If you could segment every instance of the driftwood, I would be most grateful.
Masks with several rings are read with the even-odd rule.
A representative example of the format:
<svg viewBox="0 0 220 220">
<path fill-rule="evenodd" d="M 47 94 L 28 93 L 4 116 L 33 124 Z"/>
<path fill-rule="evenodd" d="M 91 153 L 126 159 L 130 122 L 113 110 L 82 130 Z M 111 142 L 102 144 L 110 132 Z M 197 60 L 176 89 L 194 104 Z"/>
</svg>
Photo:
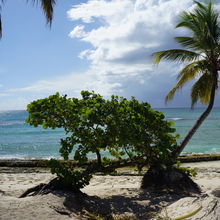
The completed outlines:
<svg viewBox="0 0 220 220">
<path fill-rule="evenodd" d="M 55 177 L 57 178 L 52 179 L 49 183 L 45 184 L 42 183 L 34 187 L 27 189 L 23 194 L 19 196 L 19 198 L 23 198 L 28 196 L 43 195 L 48 194 L 56 190 L 61 190 L 70 191 L 76 193 L 83 193 L 80 190 L 73 187 L 70 188 L 70 187 L 63 185 L 62 186 L 62 181 L 59 177 Z"/>
</svg>

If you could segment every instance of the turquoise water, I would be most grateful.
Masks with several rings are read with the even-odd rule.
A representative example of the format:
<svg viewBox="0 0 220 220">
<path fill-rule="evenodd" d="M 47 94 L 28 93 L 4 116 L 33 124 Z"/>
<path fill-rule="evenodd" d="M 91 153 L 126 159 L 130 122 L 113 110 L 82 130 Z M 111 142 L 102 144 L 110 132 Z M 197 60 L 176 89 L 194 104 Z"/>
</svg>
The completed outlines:
<svg viewBox="0 0 220 220">
<path fill-rule="evenodd" d="M 8 111 L 4 112 L 0 112 L 0 159 L 7 158 L 46 158 L 59 157 L 59 139 L 65 136 L 64 130 L 60 129 L 53 130 L 51 129 L 43 129 L 39 127 L 37 128 L 30 126 L 24 122 L 28 114 L 24 111 Z"/>
<path fill-rule="evenodd" d="M 183 152 L 188 153 L 220 153 L 220 108 L 214 108 L 208 117 L 203 123 L 192 138 L 186 147 Z M 174 126 L 179 134 L 181 135 L 180 141 L 182 140 L 201 114 L 202 114 L 205 109 L 199 108 L 201 109 L 188 109 L 182 108 L 184 109 L 158 109 L 165 114 L 167 119 L 174 121 L 175 125 Z"/>
<path fill-rule="evenodd" d="M 46 158 L 59 157 L 59 144 L 60 138 L 65 137 L 65 132 L 61 129 L 57 129 L 53 130 L 49 129 L 46 130 L 39 127 L 37 128 L 32 127 L 25 123 L 25 119 L 28 114 L 24 111 L 5 111 L 0 113 L 0 159 L 7 158 Z M 185 149 L 183 153 L 220 153 L 220 108 L 215 108 L 205 122 L 204 122 Z M 194 110 L 182 108 L 183 109 L 156 109 L 163 112 L 167 119 L 175 122 L 174 126 L 179 134 L 181 134 L 182 139 L 189 129 L 205 109 L 194 109 Z"/>
</svg>

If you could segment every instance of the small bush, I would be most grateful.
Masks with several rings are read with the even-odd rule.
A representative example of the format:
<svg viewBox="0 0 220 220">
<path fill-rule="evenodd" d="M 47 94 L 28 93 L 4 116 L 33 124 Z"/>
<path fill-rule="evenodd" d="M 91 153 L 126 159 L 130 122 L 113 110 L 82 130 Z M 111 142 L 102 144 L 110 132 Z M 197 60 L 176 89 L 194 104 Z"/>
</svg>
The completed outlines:
<svg viewBox="0 0 220 220">
<path fill-rule="evenodd" d="M 197 174 L 196 170 L 195 169 L 195 168 L 180 167 L 181 164 L 180 161 L 177 161 L 176 164 L 176 168 L 182 171 L 186 174 L 191 177 L 195 177 Z"/>
</svg>

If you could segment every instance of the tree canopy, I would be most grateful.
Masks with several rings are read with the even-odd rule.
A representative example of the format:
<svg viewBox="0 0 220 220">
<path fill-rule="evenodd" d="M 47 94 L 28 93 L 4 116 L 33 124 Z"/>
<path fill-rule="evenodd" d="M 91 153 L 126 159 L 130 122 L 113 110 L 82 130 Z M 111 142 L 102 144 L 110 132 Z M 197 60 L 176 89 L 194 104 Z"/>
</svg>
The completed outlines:
<svg viewBox="0 0 220 220">
<path fill-rule="evenodd" d="M 144 165 L 157 166 L 171 162 L 170 153 L 177 147 L 176 140 L 175 129 L 171 127 L 172 123 L 165 120 L 163 114 L 152 109 L 149 104 L 144 102 L 140 103 L 134 98 L 128 100 L 122 97 L 112 96 L 110 100 L 106 100 L 101 95 L 85 91 L 81 91 L 82 98 L 67 98 L 67 95 L 62 96 L 58 93 L 47 98 L 34 101 L 28 105 L 27 110 L 29 114 L 27 121 L 30 125 L 37 126 L 41 125 L 44 128 L 63 128 L 66 132 L 67 136 L 60 141 L 61 146 L 60 151 L 61 156 L 66 160 L 72 157 L 78 164 L 85 165 L 82 171 L 73 169 L 52 159 L 52 171 L 63 178 L 71 178 L 70 182 L 74 182 L 75 187 L 80 188 L 87 184 L 93 172 L 113 172 L 115 168 L 128 164 L 136 166 L 141 169 Z M 89 163 L 92 158 L 94 163 Z"/>
</svg>

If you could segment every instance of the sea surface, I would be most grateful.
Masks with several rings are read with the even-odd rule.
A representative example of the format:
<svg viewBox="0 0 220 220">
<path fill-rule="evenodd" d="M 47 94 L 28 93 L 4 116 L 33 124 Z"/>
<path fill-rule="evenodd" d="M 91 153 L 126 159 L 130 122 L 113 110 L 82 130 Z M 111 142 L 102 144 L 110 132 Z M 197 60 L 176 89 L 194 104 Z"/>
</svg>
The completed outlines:
<svg viewBox="0 0 220 220">
<path fill-rule="evenodd" d="M 59 143 L 61 138 L 66 136 L 64 130 L 60 129 L 44 129 L 40 127 L 36 128 L 24 122 L 28 115 L 28 113 L 24 111 L 2 111 L 0 114 L 0 159 L 12 159 L 16 158 L 21 159 L 46 158 L 60 158 L 59 151 L 60 146 Z M 220 153 L 220 108 L 215 108 L 193 137 L 187 146 L 184 150 L 183 154 L 198 153 Z M 204 109 L 200 108 L 192 110 L 185 108 L 173 108 L 171 109 L 155 109 L 164 113 L 167 120 L 174 121 L 175 125 L 174 126 L 181 137 L 178 141 L 182 139 L 195 122 L 197 118 L 201 115 Z"/>
</svg>

